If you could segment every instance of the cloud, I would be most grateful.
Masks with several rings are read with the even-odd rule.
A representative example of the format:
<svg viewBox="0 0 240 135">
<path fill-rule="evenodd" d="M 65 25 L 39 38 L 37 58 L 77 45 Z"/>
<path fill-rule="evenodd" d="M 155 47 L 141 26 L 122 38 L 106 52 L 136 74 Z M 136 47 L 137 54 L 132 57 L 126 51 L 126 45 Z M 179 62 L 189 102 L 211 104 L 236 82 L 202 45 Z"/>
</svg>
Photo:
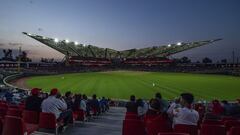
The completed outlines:
<svg viewBox="0 0 240 135">
<path fill-rule="evenodd" d="M 4 43 L 0 43 L 0 47 L 2 47 L 6 45 Z"/>
<path fill-rule="evenodd" d="M 8 43 L 8 45 L 13 46 L 22 46 L 24 44 L 20 43 Z"/>
</svg>

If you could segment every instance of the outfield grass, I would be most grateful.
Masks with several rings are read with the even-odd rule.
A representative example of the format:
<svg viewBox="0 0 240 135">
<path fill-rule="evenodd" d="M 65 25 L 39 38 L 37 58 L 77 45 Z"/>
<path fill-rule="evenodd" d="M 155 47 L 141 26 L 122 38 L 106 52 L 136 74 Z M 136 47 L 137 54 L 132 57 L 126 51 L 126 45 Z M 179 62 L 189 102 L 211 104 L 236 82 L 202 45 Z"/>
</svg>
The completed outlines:
<svg viewBox="0 0 240 135">
<path fill-rule="evenodd" d="M 47 76 L 40 76 L 32 77 L 26 81 L 27 86 L 32 87 L 36 87 L 43 88 L 44 91 L 49 91 L 50 89 L 55 87 L 60 89 L 62 93 L 70 90 L 75 93 L 84 93 L 88 95 L 97 94 L 98 96 L 102 96 L 119 99 L 128 99 L 131 94 L 135 94 L 137 98 L 141 98 L 148 99 L 152 98 L 156 92 L 161 92 L 163 96 L 168 99 L 172 99 L 178 95 L 183 92 L 190 92 L 194 94 L 197 99 L 203 99 L 210 100 L 216 98 L 221 99 L 234 100 L 240 97 L 240 78 L 238 77 L 219 75 L 189 74 L 191 73 L 176 73 L 154 72 L 123 71 L 112 71 L 110 72 L 99 72 L 83 73 L 67 74 Z"/>
</svg>

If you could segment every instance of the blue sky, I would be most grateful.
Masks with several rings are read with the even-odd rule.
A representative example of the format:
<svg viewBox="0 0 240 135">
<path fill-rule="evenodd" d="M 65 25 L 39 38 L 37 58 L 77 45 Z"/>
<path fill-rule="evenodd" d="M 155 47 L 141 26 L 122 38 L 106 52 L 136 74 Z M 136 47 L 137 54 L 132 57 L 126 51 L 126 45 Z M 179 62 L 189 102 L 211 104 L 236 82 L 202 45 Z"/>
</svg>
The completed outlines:
<svg viewBox="0 0 240 135">
<path fill-rule="evenodd" d="M 63 58 L 61 54 L 47 47 L 40 43 L 21 34 L 24 31 L 51 37 L 56 37 L 60 39 L 68 39 L 82 43 L 92 44 L 101 47 L 106 47 L 121 50 L 133 48 L 140 48 L 149 46 L 162 45 L 170 43 L 175 43 L 181 41 L 192 41 L 219 38 L 225 39 L 210 46 L 206 46 L 181 53 L 174 56 L 177 57 L 187 56 L 195 60 L 201 59 L 206 56 L 218 60 L 231 57 L 231 52 L 235 50 L 236 55 L 240 57 L 240 0 L 0 0 L 0 48 L 18 48 L 19 46 L 28 51 L 30 56 L 35 59 L 41 57 L 48 57 Z"/>
</svg>

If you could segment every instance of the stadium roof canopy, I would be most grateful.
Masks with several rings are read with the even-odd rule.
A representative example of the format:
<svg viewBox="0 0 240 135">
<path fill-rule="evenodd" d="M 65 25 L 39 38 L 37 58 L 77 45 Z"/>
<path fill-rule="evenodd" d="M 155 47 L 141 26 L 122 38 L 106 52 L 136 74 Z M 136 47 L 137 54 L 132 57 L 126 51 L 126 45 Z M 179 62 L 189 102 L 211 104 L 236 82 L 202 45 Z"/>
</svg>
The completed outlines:
<svg viewBox="0 0 240 135">
<path fill-rule="evenodd" d="M 223 39 L 217 39 L 201 41 L 189 42 L 179 42 L 175 44 L 170 44 L 166 45 L 149 47 L 138 49 L 132 49 L 120 51 L 108 48 L 102 48 L 95 46 L 91 45 L 79 44 L 78 42 L 74 42 L 67 40 L 61 40 L 42 36 L 24 32 L 22 33 L 42 43 L 60 52 L 66 56 L 76 56 L 83 57 L 104 58 L 120 58 L 118 57 L 125 58 L 144 58 L 161 57 L 165 57 L 187 50 L 205 45 L 218 41 Z"/>
</svg>

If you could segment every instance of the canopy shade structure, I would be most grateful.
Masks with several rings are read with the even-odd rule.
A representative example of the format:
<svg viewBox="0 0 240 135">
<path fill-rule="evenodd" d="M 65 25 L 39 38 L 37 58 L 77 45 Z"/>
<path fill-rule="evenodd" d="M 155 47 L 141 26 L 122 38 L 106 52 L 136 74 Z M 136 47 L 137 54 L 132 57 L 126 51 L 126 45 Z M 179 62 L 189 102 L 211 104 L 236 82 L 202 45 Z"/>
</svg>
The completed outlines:
<svg viewBox="0 0 240 135">
<path fill-rule="evenodd" d="M 119 51 L 114 49 L 107 48 L 103 48 L 91 45 L 87 45 L 76 42 L 74 42 L 67 40 L 62 40 L 55 38 L 51 38 L 34 34 L 26 33 L 28 32 L 24 32 L 22 33 L 42 43 L 47 46 L 52 48 L 69 57 L 73 56 L 77 56 L 82 58 L 86 57 L 99 58 L 105 58 L 109 59 L 118 58 L 146 58 L 163 57 L 167 57 L 174 54 L 194 48 L 213 43 L 223 39 L 217 39 L 200 41 L 188 42 L 180 42 L 173 44 L 155 46 L 138 49 L 133 48 L 133 49 Z"/>
</svg>

